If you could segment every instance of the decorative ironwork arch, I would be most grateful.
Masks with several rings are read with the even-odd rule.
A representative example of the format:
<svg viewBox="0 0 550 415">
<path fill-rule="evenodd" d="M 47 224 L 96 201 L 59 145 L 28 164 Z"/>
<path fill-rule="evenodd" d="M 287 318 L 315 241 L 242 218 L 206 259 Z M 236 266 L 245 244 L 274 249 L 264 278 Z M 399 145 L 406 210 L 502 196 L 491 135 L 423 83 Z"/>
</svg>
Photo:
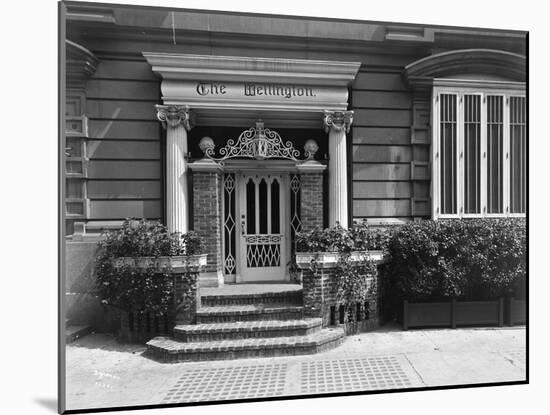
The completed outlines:
<svg viewBox="0 0 550 415">
<path fill-rule="evenodd" d="M 242 132 L 236 141 L 229 139 L 226 145 L 219 150 L 220 157 L 215 157 L 215 146 L 213 140 L 208 137 L 204 137 L 201 141 L 199 145 L 205 156 L 221 164 L 227 159 L 238 158 L 251 158 L 259 160 L 270 159 L 287 159 L 295 161 L 299 161 L 300 153 L 293 145 L 290 141 L 284 142 L 277 132 L 263 127 L 264 123 L 259 119 L 255 126 Z M 319 146 L 310 146 L 305 147 L 304 156 L 312 159 Z"/>
</svg>

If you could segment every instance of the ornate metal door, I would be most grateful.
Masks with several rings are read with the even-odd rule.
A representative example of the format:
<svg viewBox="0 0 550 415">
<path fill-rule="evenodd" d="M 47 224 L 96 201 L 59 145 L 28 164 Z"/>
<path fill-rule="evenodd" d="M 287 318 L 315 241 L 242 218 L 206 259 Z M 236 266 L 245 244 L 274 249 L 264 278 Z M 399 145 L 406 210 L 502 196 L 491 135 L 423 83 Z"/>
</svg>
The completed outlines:
<svg viewBox="0 0 550 415">
<path fill-rule="evenodd" d="M 241 281 L 270 281 L 285 280 L 285 275 L 287 258 L 286 239 L 287 222 L 286 211 L 286 184 L 287 178 L 281 174 L 245 173 L 239 175 L 240 237 L 240 271 Z"/>
</svg>

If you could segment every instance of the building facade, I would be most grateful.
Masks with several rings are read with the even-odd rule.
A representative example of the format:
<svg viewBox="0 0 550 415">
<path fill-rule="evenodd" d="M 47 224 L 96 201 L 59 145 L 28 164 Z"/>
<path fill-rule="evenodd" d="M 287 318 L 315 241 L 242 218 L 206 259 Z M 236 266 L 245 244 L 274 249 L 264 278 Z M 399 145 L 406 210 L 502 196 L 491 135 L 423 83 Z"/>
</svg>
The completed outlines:
<svg viewBox="0 0 550 415">
<path fill-rule="evenodd" d="M 344 228 L 359 220 L 377 226 L 389 226 L 421 219 L 522 216 L 526 213 L 527 118 L 526 113 L 526 32 L 451 28 L 322 19 L 100 5 L 67 2 L 66 20 L 66 91 L 65 196 L 68 291 L 75 304 L 91 277 L 91 261 L 100 232 L 118 227 L 125 217 L 159 220 L 176 232 L 196 231 L 205 238 L 209 257 L 201 285 L 212 286 L 243 282 L 288 280 L 296 232 L 340 223 Z"/>
</svg>

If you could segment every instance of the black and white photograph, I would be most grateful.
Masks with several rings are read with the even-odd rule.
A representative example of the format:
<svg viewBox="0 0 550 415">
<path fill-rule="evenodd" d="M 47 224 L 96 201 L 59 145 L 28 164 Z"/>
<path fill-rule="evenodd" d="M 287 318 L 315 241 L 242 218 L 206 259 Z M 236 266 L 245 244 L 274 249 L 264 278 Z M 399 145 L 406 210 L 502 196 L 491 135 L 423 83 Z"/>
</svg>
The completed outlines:
<svg viewBox="0 0 550 415">
<path fill-rule="evenodd" d="M 530 127 L 533 59 L 532 34 L 523 11 L 517 24 L 510 18 L 449 18 L 451 7 L 410 16 L 367 13 L 369 6 L 349 3 L 289 8 L 241 2 L 131 1 L 100 2 L 48 1 L 58 20 L 48 23 L 57 38 L 50 72 L 38 57 L 21 78 L 33 89 L 40 70 L 58 97 L 39 98 L 58 132 L 39 133 L 39 122 L 18 124 L 19 157 L 6 150 L 20 170 L 25 141 L 46 141 L 42 157 L 54 169 L 48 174 L 30 160 L 32 187 L 6 188 L 5 195 L 29 194 L 33 203 L 17 203 L 26 223 L 48 222 L 48 244 L 40 243 L 20 227 L 24 258 L 7 276 L 19 276 L 17 293 L 42 290 L 48 306 L 6 292 L 15 324 L 32 334 L 30 340 L 20 340 L 18 379 L 34 379 L 42 369 L 25 358 L 44 360 L 58 372 L 49 374 L 48 392 L 34 394 L 33 403 L 52 413 L 128 411 L 132 413 L 193 413 L 324 412 L 449 413 L 499 413 L 516 392 L 530 406 L 526 390 L 532 386 L 533 288 L 545 274 L 532 268 L 533 159 L 542 154 Z M 31 35 L 34 46 L 21 48 L 24 55 L 44 56 L 38 25 Z M 16 95 L 23 100 L 37 101 L 38 91 Z M 57 307 L 57 324 L 42 325 Z M 5 15 L 24 17 L 29 11 L 15 8 Z M 57 360 L 46 344 L 57 341 Z M 28 308 L 31 318 L 19 315 L 16 307 Z M 521 411 L 520 397 L 507 410 Z M 538 175 L 539 192 L 543 191 L 544 176 Z"/>
<path fill-rule="evenodd" d="M 92 410 L 326 396 L 475 385 L 526 384 L 528 150 L 527 31 L 381 22 L 67 1 L 60 3 L 60 69 L 62 262 L 60 312 L 62 358 L 59 409 L 68 413 Z"/>
</svg>

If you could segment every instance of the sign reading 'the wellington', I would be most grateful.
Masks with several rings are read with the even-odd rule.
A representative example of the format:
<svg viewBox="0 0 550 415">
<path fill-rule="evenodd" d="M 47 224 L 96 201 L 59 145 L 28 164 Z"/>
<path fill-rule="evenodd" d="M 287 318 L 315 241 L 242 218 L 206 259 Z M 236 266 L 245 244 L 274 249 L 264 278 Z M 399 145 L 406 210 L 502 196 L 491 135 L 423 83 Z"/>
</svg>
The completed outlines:
<svg viewBox="0 0 550 415">
<path fill-rule="evenodd" d="M 242 92 L 245 97 L 262 96 L 282 97 L 290 100 L 293 97 L 316 97 L 312 87 L 305 86 L 257 83 L 242 83 Z M 196 86 L 196 91 L 199 96 L 218 95 L 226 95 L 230 91 L 226 84 L 213 82 L 199 82 Z"/>
<path fill-rule="evenodd" d="M 168 104 L 186 105 L 196 108 L 232 108 L 258 110 L 256 109 L 267 110 L 272 109 L 318 111 L 325 109 L 347 109 L 348 92 L 346 87 L 340 87 L 316 85 L 292 84 L 250 81 L 252 82 L 196 81 L 164 80 L 161 85 L 164 102 Z"/>
</svg>

